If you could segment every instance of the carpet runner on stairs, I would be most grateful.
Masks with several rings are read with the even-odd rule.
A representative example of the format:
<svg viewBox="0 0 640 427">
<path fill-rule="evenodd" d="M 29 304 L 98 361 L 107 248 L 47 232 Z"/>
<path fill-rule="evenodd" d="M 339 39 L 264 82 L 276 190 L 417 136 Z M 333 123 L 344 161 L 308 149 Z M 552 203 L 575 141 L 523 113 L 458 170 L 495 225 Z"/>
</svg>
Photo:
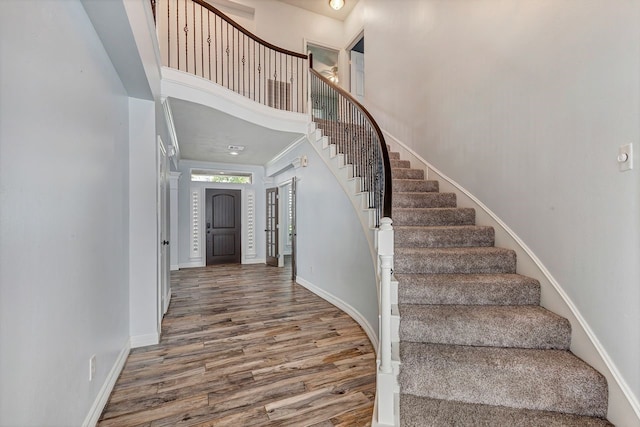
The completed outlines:
<svg viewBox="0 0 640 427">
<path fill-rule="evenodd" d="M 398 296 L 400 316 L 400 425 L 404 427 L 487 426 L 607 426 L 607 385 L 604 377 L 569 351 L 571 332 L 568 320 L 540 307 L 540 287 L 536 280 L 516 274 L 516 256 L 514 251 L 495 247 L 493 228 L 475 225 L 475 210 L 457 207 L 454 193 L 439 193 L 438 182 L 425 180 L 423 170 L 411 169 L 409 161 L 401 160 L 399 153 L 390 153 L 393 182 L 393 223 L 395 231 L 394 275 L 399 284 Z"/>
</svg>

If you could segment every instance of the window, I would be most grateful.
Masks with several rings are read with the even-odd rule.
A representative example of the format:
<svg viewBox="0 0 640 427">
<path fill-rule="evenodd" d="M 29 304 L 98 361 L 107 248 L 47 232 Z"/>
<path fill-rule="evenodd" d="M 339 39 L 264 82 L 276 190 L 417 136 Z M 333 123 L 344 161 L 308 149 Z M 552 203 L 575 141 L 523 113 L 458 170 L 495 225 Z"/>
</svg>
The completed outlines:
<svg viewBox="0 0 640 427">
<path fill-rule="evenodd" d="M 219 172 L 201 170 L 191 170 L 191 181 L 194 182 L 228 183 L 237 184 L 252 184 L 252 173 Z"/>
</svg>

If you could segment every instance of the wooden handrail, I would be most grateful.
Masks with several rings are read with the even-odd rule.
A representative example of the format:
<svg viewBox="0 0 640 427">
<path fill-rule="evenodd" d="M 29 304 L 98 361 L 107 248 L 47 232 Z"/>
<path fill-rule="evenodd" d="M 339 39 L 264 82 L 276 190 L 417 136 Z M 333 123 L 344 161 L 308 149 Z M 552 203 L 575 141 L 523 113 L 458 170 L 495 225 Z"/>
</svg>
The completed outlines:
<svg viewBox="0 0 640 427">
<path fill-rule="evenodd" d="M 331 81 L 310 67 L 310 73 L 348 101 L 352 105 L 366 118 L 368 123 L 376 134 L 380 150 L 383 169 L 384 182 L 382 198 L 382 206 L 379 217 L 386 217 L 391 218 L 392 208 L 392 186 L 391 165 L 388 151 L 384 136 L 379 126 L 373 117 L 365 107 L 348 92 Z M 313 57 L 309 54 L 309 61 L 311 67 L 313 63 Z"/>
<path fill-rule="evenodd" d="M 207 79 L 257 102 L 277 109 L 301 113 L 305 113 L 308 105 L 307 55 L 282 48 L 266 41 L 246 29 L 215 7 L 202 0 L 150 0 L 155 13 L 156 24 L 160 32 L 159 37 L 163 65 Z"/>
<path fill-rule="evenodd" d="M 308 55 L 288 50 L 274 45 L 257 36 L 243 27 L 221 11 L 203 0 L 190 0 L 207 9 L 213 13 L 219 16 L 232 25 L 236 29 L 255 41 L 277 52 L 296 57 L 303 59 L 307 59 Z"/>
</svg>

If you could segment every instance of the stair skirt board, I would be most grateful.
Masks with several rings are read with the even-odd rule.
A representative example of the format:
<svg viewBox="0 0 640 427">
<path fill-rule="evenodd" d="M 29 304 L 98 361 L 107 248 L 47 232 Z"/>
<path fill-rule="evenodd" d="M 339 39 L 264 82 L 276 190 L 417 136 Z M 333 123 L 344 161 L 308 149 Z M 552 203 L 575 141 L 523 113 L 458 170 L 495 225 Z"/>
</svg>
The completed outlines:
<svg viewBox="0 0 640 427">
<path fill-rule="evenodd" d="M 400 314 L 400 426 L 464 426 L 487 425 L 532 426 L 592 426 L 611 425 L 604 417 L 620 425 L 640 425 L 640 406 L 604 349 L 564 291 L 532 252 L 501 220 L 479 201 L 390 134 L 384 132 L 387 141 L 400 149 L 389 154 L 399 172 L 394 180 L 394 193 L 454 192 L 459 207 L 423 205 L 439 198 L 422 195 L 413 203 L 404 193 L 393 213 L 396 253 L 394 271 L 398 286 L 398 302 Z M 514 397 L 506 391 L 519 390 L 510 383 L 518 374 L 526 382 L 531 380 L 530 387 L 522 386 Z M 490 224 L 496 233 L 491 236 L 477 229 L 476 218 L 485 226 Z M 546 367 L 533 354 L 553 355 Z M 477 381 L 456 377 L 455 372 L 478 376 Z M 513 250 L 491 251 L 495 241 Z M 540 307 L 541 292 L 545 297 L 545 306 L 551 308 L 557 315 Z M 494 258 L 482 263 L 481 251 L 487 251 Z M 483 367 L 484 376 L 468 367 L 474 365 Z M 542 369 L 538 375 L 523 375 L 528 370 Z M 570 342 L 578 357 L 566 350 Z M 501 377 L 502 371 L 511 372 L 511 377 Z M 411 167 L 417 167 L 423 173 L 411 172 Z M 492 382 L 497 388 L 487 387 L 486 382 Z M 471 267 L 465 267 L 465 259 L 471 261 Z M 562 382 L 563 372 L 571 374 Z"/>
<path fill-rule="evenodd" d="M 572 416 L 595 425 L 606 423 L 608 403 L 608 385 L 604 376 L 570 352 L 571 324 L 567 319 L 541 307 L 539 282 L 516 273 L 517 256 L 516 251 L 495 246 L 495 233 L 492 227 L 476 226 L 475 208 L 458 207 L 456 194 L 419 190 L 419 185 L 408 191 L 406 185 L 402 192 L 394 191 L 394 217 L 396 224 L 394 270 L 398 284 L 400 374 L 398 380 L 404 416 L 399 421 L 401 426 L 414 425 L 415 419 L 427 424 L 442 416 L 451 418 L 448 423 L 442 418 L 437 425 L 460 425 L 455 415 L 464 413 L 470 425 L 476 425 L 482 418 L 491 426 L 510 418 L 516 423 L 526 424 L 530 420 L 566 420 Z M 396 179 L 426 181 L 424 169 L 414 169 L 395 154 L 393 175 Z M 407 297 L 412 293 L 420 295 L 419 300 Z"/>
<path fill-rule="evenodd" d="M 365 210 L 362 205 L 362 201 L 358 196 L 365 193 L 357 193 L 353 184 L 355 180 L 346 176 L 344 172 L 346 169 L 339 161 L 337 156 L 330 156 L 331 146 L 323 148 L 323 142 L 326 138 L 323 134 L 321 130 L 317 128 L 315 123 L 309 124 L 308 142 L 334 176 L 341 187 L 351 202 L 354 209 L 360 222 L 369 247 L 372 259 L 375 263 L 373 220 L 372 210 Z"/>
</svg>

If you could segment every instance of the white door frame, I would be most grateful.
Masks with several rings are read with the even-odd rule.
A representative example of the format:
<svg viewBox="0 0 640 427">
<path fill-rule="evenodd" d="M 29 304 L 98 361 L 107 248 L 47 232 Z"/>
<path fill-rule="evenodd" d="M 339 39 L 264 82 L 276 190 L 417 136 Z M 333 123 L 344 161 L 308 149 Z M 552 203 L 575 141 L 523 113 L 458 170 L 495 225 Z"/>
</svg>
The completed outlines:
<svg viewBox="0 0 640 427">
<path fill-rule="evenodd" d="M 158 295 L 157 309 L 158 317 L 158 334 L 160 337 L 162 319 L 168 308 L 171 294 L 170 287 L 168 258 L 166 241 L 168 240 L 167 227 L 168 202 L 167 197 L 168 184 L 167 171 L 167 151 L 161 138 L 158 134 L 157 139 L 156 164 L 157 162 L 157 193 L 156 197 L 157 211 L 157 241 Z"/>
<path fill-rule="evenodd" d="M 354 66 L 351 55 L 353 47 L 364 37 L 364 27 L 358 33 L 347 45 L 345 49 L 348 58 L 349 66 L 349 91 L 352 95 L 356 96 L 354 92 L 355 92 L 353 86 L 354 86 L 353 75 Z M 358 99 L 361 100 L 360 96 Z"/>
<path fill-rule="evenodd" d="M 289 224 L 288 217 L 289 210 L 288 207 L 288 201 L 291 194 L 284 191 L 289 185 L 290 188 L 292 180 L 291 179 L 277 184 L 279 197 L 278 201 L 279 217 L 278 221 L 279 223 L 279 233 L 278 256 L 278 267 L 284 267 L 284 258 L 286 246 L 288 239 L 288 227 L 285 227 Z"/>
</svg>

